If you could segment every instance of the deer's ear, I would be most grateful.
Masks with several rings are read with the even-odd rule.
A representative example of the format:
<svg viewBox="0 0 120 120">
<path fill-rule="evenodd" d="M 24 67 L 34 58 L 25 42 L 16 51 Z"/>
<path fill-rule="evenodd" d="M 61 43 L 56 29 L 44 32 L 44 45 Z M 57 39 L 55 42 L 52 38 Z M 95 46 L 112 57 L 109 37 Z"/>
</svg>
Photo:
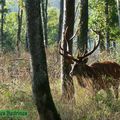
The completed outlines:
<svg viewBox="0 0 120 120">
<path fill-rule="evenodd" d="M 86 64 L 88 62 L 88 58 L 86 58 L 82 61 Z"/>
</svg>

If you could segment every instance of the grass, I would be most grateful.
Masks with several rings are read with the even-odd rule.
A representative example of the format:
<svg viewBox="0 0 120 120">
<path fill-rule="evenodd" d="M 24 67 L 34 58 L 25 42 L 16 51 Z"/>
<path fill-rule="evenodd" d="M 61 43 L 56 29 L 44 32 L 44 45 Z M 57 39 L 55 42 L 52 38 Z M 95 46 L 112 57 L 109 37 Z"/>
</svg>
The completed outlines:
<svg viewBox="0 0 120 120">
<path fill-rule="evenodd" d="M 61 82 L 59 78 L 60 78 L 60 69 L 59 60 L 56 59 L 56 53 L 51 53 L 54 51 L 50 50 L 52 51 L 47 51 L 48 57 L 48 67 L 50 82 L 51 91 L 53 96 L 53 98 L 59 113 L 60 113 L 62 120 L 119 120 L 120 118 L 120 97 L 117 101 L 111 93 L 109 97 L 108 97 L 104 91 L 100 91 L 97 95 L 93 97 L 93 93 L 91 89 L 92 88 L 84 89 L 80 87 L 79 87 L 75 79 L 74 78 L 75 92 L 76 90 L 75 96 L 76 102 L 74 103 L 65 103 L 61 101 Z M 14 120 L 37 120 L 38 118 L 38 114 L 32 98 L 31 82 L 31 78 L 30 73 L 31 75 L 29 60 L 29 54 L 27 53 L 23 53 L 21 57 L 22 58 L 17 58 L 15 54 L 11 53 L 12 54 L 8 54 L 2 55 L 0 57 L 0 110 L 27 110 L 29 114 L 27 117 L 23 118 L 12 118 Z M 118 55 L 116 60 L 112 57 L 108 58 L 118 62 L 120 57 L 119 57 Z M 0 118 L 0 120 L 9 120 L 10 118 Z M 104 52 L 104 57 L 101 58 L 103 59 L 107 58 L 106 57 Z M 52 55 L 52 57 L 49 56 Z"/>
</svg>

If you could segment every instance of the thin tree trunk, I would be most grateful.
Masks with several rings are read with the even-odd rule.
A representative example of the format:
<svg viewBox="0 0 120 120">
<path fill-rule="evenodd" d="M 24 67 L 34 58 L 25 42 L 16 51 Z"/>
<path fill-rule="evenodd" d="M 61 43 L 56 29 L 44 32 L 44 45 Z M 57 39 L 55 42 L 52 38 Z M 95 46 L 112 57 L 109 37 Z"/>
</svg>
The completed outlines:
<svg viewBox="0 0 120 120">
<path fill-rule="evenodd" d="M 117 45 L 116 47 L 116 41 L 112 41 L 112 51 L 115 58 L 117 54 L 115 53 L 117 53 L 116 49 Z"/>
<path fill-rule="evenodd" d="M 18 57 L 20 57 L 20 53 L 21 41 L 21 34 L 22 24 L 23 12 L 23 8 L 22 10 L 19 6 L 18 15 L 18 25 L 17 38 L 17 53 Z"/>
<path fill-rule="evenodd" d="M 109 9 L 108 0 L 105 0 L 105 8 L 106 22 L 106 36 L 107 50 L 108 54 L 110 51 L 110 44 L 109 31 Z"/>
<path fill-rule="evenodd" d="M 100 52 L 106 51 L 105 50 L 105 42 L 103 38 L 102 40 L 100 36 L 99 35 L 100 39 Z"/>
<path fill-rule="evenodd" d="M 59 115 L 57 111 L 54 103 L 52 97 L 50 90 L 50 86 L 49 85 L 47 68 L 46 57 L 44 44 L 42 20 L 41 15 L 40 1 L 38 0 L 26 0 L 26 10 L 27 16 L 28 34 L 30 46 L 30 50 L 32 61 L 33 74 L 32 85 L 33 95 L 35 102 L 40 118 L 40 120 L 61 120 Z"/>
<path fill-rule="evenodd" d="M 81 8 L 80 12 L 81 16 L 80 17 L 80 35 L 78 37 L 77 41 L 78 49 L 81 51 L 79 52 L 84 52 L 85 48 L 86 50 L 88 46 L 87 47 L 88 39 L 88 0 L 81 0 Z"/>
<path fill-rule="evenodd" d="M 45 46 L 47 49 L 48 43 L 47 30 L 47 10 L 48 0 L 43 1 L 43 0 L 42 1 L 42 16 L 43 26 L 43 30 L 44 40 Z"/>
<path fill-rule="evenodd" d="M 1 2 L 1 48 L 3 51 L 4 38 L 4 34 L 3 30 L 4 28 L 4 11 L 5 1 L 3 0 Z"/>
<path fill-rule="evenodd" d="M 113 41 L 113 48 L 116 49 L 116 41 Z"/>
<path fill-rule="evenodd" d="M 66 39 L 68 42 L 69 50 L 72 55 L 72 40 L 69 40 L 73 34 L 74 26 L 74 21 L 75 13 L 74 15 L 75 9 L 75 0 L 64 0 L 64 16 L 63 29 L 64 27 L 63 31 L 64 30 L 62 34 L 62 39 L 64 42 L 63 46 L 65 51 L 67 51 Z M 62 77 L 61 75 L 62 79 L 62 98 L 68 100 L 74 100 L 74 87 L 72 77 L 70 77 L 69 72 L 70 74 L 71 66 L 69 63 L 68 64 L 64 58 L 62 60 Z M 65 33 L 65 31 L 68 26 L 68 29 L 66 33 L 66 35 L 64 35 Z"/>
<path fill-rule="evenodd" d="M 118 16 L 119 26 L 120 28 L 120 0 L 116 0 L 117 2 L 117 6 Z"/>
<path fill-rule="evenodd" d="M 57 49 L 59 45 L 59 42 L 62 38 L 62 32 L 63 24 L 63 20 L 64 6 L 64 0 L 60 0 L 60 9 L 59 20 L 58 33 L 57 46 L 56 45 Z M 59 61 L 60 57 L 58 53 L 56 56 L 57 59 L 55 60 Z M 58 52 L 58 48 L 56 52 L 57 54 Z"/>
<path fill-rule="evenodd" d="M 100 41 L 100 52 L 106 51 L 105 50 L 105 45 L 104 36 L 102 35 L 102 31 L 100 30 L 95 30 L 91 29 L 98 35 L 98 37 Z"/>
<path fill-rule="evenodd" d="M 46 0 L 45 7 L 45 14 L 46 18 L 45 16 L 46 20 L 44 27 L 45 25 L 45 44 L 46 48 L 48 45 L 48 37 L 47 34 L 48 36 L 47 31 L 48 33 L 48 28 L 47 24 L 48 20 L 47 16 L 48 16 L 47 12 L 48 6 L 48 0 Z"/>
<path fill-rule="evenodd" d="M 26 30 L 26 34 L 25 38 L 26 36 L 25 41 L 25 47 L 26 51 L 29 51 L 29 40 L 27 31 Z"/>
<path fill-rule="evenodd" d="M 60 10 L 59 21 L 59 25 L 58 34 L 58 38 L 57 42 L 59 43 L 59 41 L 60 41 L 62 36 L 62 32 L 63 20 L 63 10 L 64 6 L 63 1 L 65 0 L 60 0 Z"/>
</svg>

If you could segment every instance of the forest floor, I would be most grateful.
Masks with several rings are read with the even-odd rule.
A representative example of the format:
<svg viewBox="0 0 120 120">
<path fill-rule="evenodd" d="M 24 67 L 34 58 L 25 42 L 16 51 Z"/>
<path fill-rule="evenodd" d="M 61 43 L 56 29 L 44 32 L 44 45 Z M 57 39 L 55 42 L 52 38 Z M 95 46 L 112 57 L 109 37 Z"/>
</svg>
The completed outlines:
<svg viewBox="0 0 120 120">
<path fill-rule="evenodd" d="M 60 64 L 59 57 L 56 52 L 52 52 L 55 50 L 49 50 L 51 51 L 47 51 L 48 68 L 50 85 L 53 98 L 59 113 L 60 113 L 62 120 L 120 120 L 120 96 L 118 100 L 115 100 L 114 96 L 112 93 L 108 98 L 105 92 L 101 90 L 95 97 L 93 97 L 93 93 L 91 89 L 91 88 L 84 89 L 84 88 L 79 87 L 76 81 L 77 80 L 74 80 L 75 92 L 75 97 L 76 101 L 74 103 L 66 102 L 61 101 L 61 91 L 60 70 Z M 30 56 L 29 53 L 23 53 L 20 58 L 17 58 L 15 54 L 12 53 L 6 54 L 0 56 L 0 110 L 24 110 L 28 111 L 28 117 L 14 118 L 11 120 L 37 120 L 38 116 L 36 108 L 34 104 L 32 96 L 31 81 L 31 75 L 30 64 L 29 60 Z M 116 62 L 120 63 L 120 58 L 119 56 L 113 57 L 115 56 L 106 57 L 105 53 L 103 53 L 101 58 L 104 60 L 109 59 Z M 0 120 L 7 120 L 10 118 L 0 118 Z M 111 89 L 111 90 L 113 94 L 113 90 Z"/>
</svg>

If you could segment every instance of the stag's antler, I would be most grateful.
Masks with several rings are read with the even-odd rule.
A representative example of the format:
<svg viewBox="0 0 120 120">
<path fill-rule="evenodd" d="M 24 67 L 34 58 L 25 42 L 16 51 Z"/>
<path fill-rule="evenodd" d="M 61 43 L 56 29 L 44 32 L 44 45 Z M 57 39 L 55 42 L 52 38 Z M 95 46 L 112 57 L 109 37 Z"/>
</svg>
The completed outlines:
<svg viewBox="0 0 120 120">
<path fill-rule="evenodd" d="M 66 58 L 69 62 L 71 65 L 73 62 L 74 61 L 78 62 L 78 59 L 75 58 L 71 55 L 69 50 L 68 51 L 63 49 L 65 48 L 63 47 L 62 46 L 61 40 L 59 43 L 59 51 L 60 55 L 61 55 Z M 64 38 L 64 43 L 65 41 L 68 49 L 69 49 L 68 45 L 68 40 L 66 39 L 66 35 L 68 28 L 68 26 L 65 31 Z M 69 41 L 71 39 L 70 37 Z"/>
<path fill-rule="evenodd" d="M 84 54 L 81 58 L 82 59 L 86 58 L 87 57 L 93 53 L 98 47 L 100 43 L 100 39 L 99 39 L 97 44 L 97 46 L 95 42 L 93 50 L 89 52 Z"/>
<path fill-rule="evenodd" d="M 63 48 L 60 40 L 59 44 L 59 51 L 60 55 L 61 55 L 66 58 L 69 62 L 71 65 L 73 62 L 74 61 L 79 62 L 83 59 L 87 57 L 93 53 L 98 47 L 100 43 L 100 39 L 99 39 L 97 44 L 97 46 L 95 42 L 93 50 L 87 53 L 87 50 L 85 50 L 84 54 L 80 57 L 77 58 L 77 59 L 72 56 L 69 50 L 64 50 L 64 46 Z M 64 43 L 65 41 L 68 49 L 69 49 L 68 42 L 67 38 L 66 40 L 66 35 L 68 28 L 68 26 L 65 31 L 64 38 Z M 76 31 L 76 32 L 69 40 L 73 39 L 76 35 L 79 29 Z"/>
</svg>

